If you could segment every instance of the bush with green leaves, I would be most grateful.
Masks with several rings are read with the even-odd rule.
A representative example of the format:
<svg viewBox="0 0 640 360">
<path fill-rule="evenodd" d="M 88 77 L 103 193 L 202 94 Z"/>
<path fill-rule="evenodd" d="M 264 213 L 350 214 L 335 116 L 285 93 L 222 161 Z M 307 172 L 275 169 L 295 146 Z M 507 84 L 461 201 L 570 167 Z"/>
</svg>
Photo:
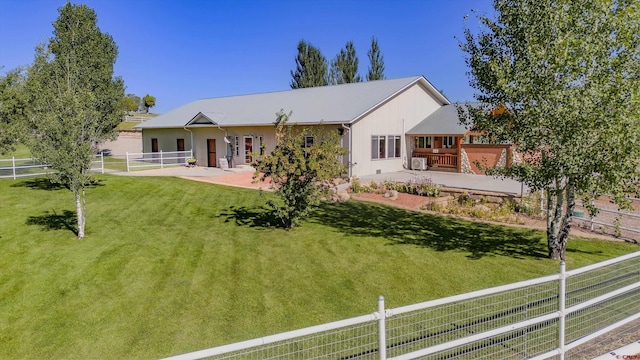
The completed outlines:
<svg viewBox="0 0 640 360">
<path fill-rule="evenodd" d="M 330 131 L 320 126 L 300 128 L 287 123 L 291 115 L 280 111 L 275 122 L 276 132 L 276 146 L 273 152 L 256 159 L 252 165 L 256 168 L 254 179 L 259 178 L 263 181 L 269 179 L 279 199 L 268 201 L 267 205 L 271 208 L 276 218 L 281 220 L 281 226 L 285 228 L 291 228 L 299 224 L 301 219 L 308 215 L 309 211 L 318 205 L 323 198 L 329 198 L 328 193 L 329 189 L 334 186 L 333 179 L 345 177 L 346 169 L 341 160 L 342 156 L 346 154 L 346 150 L 340 146 L 339 136 L 336 131 Z M 314 140 L 310 146 L 305 146 L 305 140 L 306 136 L 313 136 Z"/>
</svg>

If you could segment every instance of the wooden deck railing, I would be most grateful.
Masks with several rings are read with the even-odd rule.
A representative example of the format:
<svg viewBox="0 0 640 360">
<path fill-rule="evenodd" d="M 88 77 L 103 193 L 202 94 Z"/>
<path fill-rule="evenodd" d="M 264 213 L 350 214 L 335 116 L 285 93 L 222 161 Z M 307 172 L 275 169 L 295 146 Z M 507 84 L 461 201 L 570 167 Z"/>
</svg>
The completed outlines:
<svg viewBox="0 0 640 360">
<path fill-rule="evenodd" d="M 458 164 L 458 156 L 455 154 L 449 154 L 441 153 L 443 154 L 419 153 L 414 153 L 413 157 L 427 158 L 427 163 L 429 167 L 457 168 Z"/>
</svg>

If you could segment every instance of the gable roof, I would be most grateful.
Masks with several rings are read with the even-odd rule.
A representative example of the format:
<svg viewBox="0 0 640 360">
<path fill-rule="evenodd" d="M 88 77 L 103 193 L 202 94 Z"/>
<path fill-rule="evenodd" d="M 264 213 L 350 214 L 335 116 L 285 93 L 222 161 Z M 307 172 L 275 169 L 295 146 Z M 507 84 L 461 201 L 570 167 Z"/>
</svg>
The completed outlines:
<svg viewBox="0 0 640 360">
<path fill-rule="evenodd" d="M 470 129 L 470 127 L 460 123 L 457 107 L 479 107 L 481 103 L 462 103 L 458 104 L 448 104 L 439 108 L 411 129 L 405 133 L 408 135 L 454 135 L 467 133 Z"/>
<path fill-rule="evenodd" d="M 300 124 L 313 124 L 350 123 L 356 121 L 361 117 L 414 84 L 421 84 L 441 105 L 450 104 L 450 101 L 422 76 L 415 76 L 403 78 L 298 89 L 283 91 L 197 100 L 136 126 L 141 129 L 210 126 L 239 126 L 272 125 L 276 118 L 276 113 L 282 109 L 286 112 L 293 112 L 289 122 Z"/>
</svg>

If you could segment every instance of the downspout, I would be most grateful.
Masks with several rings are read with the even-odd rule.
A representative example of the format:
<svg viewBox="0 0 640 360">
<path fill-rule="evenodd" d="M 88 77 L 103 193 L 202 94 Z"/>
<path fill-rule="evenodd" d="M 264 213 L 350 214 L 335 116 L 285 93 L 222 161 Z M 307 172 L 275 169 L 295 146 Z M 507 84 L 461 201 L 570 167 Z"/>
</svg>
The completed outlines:
<svg viewBox="0 0 640 360">
<path fill-rule="evenodd" d="M 194 147 L 193 136 L 193 132 L 190 130 L 185 126 L 186 127 L 183 127 L 184 130 L 190 132 L 190 140 L 192 156 L 195 158 Z"/>
<path fill-rule="evenodd" d="M 352 176 L 352 165 L 353 167 L 352 160 L 352 134 L 350 126 L 345 126 L 345 124 L 341 124 L 342 128 L 346 129 L 348 131 L 349 135 L 349 139 L 348 158 L 348 177 L 351 178 Z"/>
<path fill-rule="evenodd" d="M 408 161 L 408 152 L 406 146 L 406 139 L 405 124 L 405 120 L 403 117 L 402 122 L 402 127 L 401 146 L 401 150 L 402 148 L 404 154 L 403 159 L 403 165 L 402 165 L 404 169 L 407 169 Z"/>
<path fill-rule="evenodd" d="M 229 168 L 233 167 L 232 166 L 233 158 L 233 153 L 231 153 L 231 157 L 229 154 L 230 140 L 228 138 L 228 134 L 227 130 L 222 129 L 219 125 L 215 125 L 219 130 L 224 132 L 224 137 L 226 138 L 222 141 L 225 143 L 226 153 L 225 158 L 227 159 Z M 226 139 L 227 141 L 228 139 L 229 143 L 227 143 Z"/>
</svg>

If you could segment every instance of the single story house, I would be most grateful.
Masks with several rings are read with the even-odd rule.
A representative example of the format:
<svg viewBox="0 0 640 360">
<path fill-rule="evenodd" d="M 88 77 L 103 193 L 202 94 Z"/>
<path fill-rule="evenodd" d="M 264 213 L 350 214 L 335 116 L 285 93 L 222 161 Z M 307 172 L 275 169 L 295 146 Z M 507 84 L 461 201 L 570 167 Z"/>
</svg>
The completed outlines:
<svg viewBox="0 0 640 360">
<path fill-rule="evenodd" d="M 349 151 L 342 161 L 348 167 L 349 177 L 397 171 L 408 168 L 425 169 L 427 165 L 432 168 L 462 172 L 461 147 L 466 137 L 472 134 L 457 122 L 456 107 L 422 75 L 404 78 L 298 89 L 275 92 L 197 100 L 136 126 L 142 130 L 143 152 L 174 151 L 192 150 L 200 166 L 219 167 L 222 159 L 226 159 L 233 167 L 251 164 L 255 152 L 272 151 L 275 146 L 275 119 L 278 112 L 292 113 L 288 123 L 300 126 L 320 125 L 330 131 L 337 131 L 341 137 L 341 145 Z M 424 159 L 413 164 L 412 158 Z"/>
</svg>

